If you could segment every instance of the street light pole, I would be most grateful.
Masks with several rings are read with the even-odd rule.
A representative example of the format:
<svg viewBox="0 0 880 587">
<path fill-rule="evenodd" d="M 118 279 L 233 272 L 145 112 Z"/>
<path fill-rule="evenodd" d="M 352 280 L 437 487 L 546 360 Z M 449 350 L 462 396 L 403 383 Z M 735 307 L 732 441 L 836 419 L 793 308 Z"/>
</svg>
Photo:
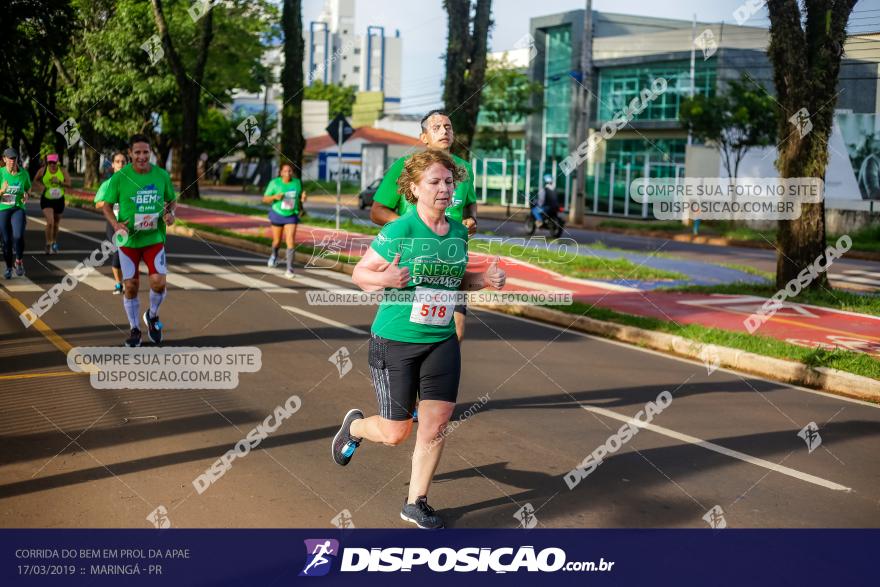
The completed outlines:
<svg viewBox="0 0 880 587">
<path fill-rule="evenodd" d="M 336 230 L 340 230 L 341 188 L 342 156 L 343 128 L 343 120 L 341 117 L 338 124 L 338 135 L 339 139 L 337 145 L 337 183 L 336 206 Z"/>
<path fill-rule="evenodd" d="M 592 0 L 586 0 L 579 66 L 581 74 L 581 83 L 577 86 L 576 119 L 576 146 L 583 144 L 587 139 L 590 117 L 590 110 L 591 102 L 590 89 L 592 85 Z M 583 223 L 586 192 L 585 186 L 586 182 L 585 167 L 590 161 L 585 161 L 576 167 L 576 177 L 572 191 L 571 205 L 569 211 L 569 222 L 573 224 Z"/>
</svg>

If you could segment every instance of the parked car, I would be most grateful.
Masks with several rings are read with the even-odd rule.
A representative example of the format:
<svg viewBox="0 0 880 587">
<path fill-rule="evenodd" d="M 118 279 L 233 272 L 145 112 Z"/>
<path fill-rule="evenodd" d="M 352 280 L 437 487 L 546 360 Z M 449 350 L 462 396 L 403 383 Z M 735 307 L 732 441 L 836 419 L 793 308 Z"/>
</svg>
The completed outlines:
<svg viewBox="0 0 880 587">
<path fill-rule="evenodd" d="M 358 194 L 359 208 L 362 210 L 372 206 L 374 196 L 383 178 L 378 178 L 372 182 L 369 186 Z"/>
</svg>

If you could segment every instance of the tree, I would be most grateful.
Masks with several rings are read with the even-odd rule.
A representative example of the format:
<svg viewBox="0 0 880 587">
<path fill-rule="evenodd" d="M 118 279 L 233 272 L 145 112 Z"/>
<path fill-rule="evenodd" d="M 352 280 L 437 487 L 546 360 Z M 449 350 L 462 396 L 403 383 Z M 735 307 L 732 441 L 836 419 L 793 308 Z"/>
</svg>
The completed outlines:
<svg viewBox="0 0 880 587">
<path fill-rule="evenodd" d="M 174 76 L 181 98 L 180 103 L 183 117 L 182 140 L 180 157 L 181 165 L 181 198 L 199 199 L 199 190 L 197 169 L 199 153 L 197 148 L 198 134 L 198 123 L 202 86 L 211 43 L 213 39 L 213 9 L 209 8 L 198 22 L 199 36 L 195 58 L 190 74 L 175 46 L 166 18 L 162 0 L 151 0 L 155 21 L 168 64 Z"/>
<path fill-rule="evenodd" d="M 846 39 L 846 26 L 856 0 L 804 0 L 805 15 L 801 13 L 797 0 L 769 0 L 770 38 L 768 54 L 773 67 L 774 82 L 781 110 L 777 125 L 781 139 L 776 166 L 782 178 L 824 178 L 828 159 L 828 139 L 832 128 L 842 52 Z M 824 202 L 813 204 L 801 204 L 801 215 L 797 219 L 779 221 L 776 285 L 782 288 L 824 252 L 826 237 Z M 827 275 L 823 272 L 806 287 L 814 289 L 827 287 Z M 802 123 L 805 112 L 812 129 L 806 125 L 796 126 L 791 120 Z"/>
<path fill-rule="evenodd" d="M 123 147 L 131 134 L 150 131 L 154 123 L 155 113 L 175 104 L 177 93 L 173 78 L 163 69 L 150 65 L 140 44 L 153 33 L 148 5 L 131 0 L 71 0 L 77 25 L 70 31 L 71 43 L 76 49 L 65 55 L 53 54 L 53 61 L 61 82 L 58 95 L 59 104 L 68 115 L 76 120 L 85 148 L 85 186 L 94 187 L 100 182 L 99 158 L 106 150 Z"/>
<path fill-rule="evenodd" d="M 451 150 L 457 154 L 468 158 L 471 145 L 475 135 L 477 120 L 486 73 L 488 37 L 492 24 L 491 15 L 491 0 L 444 0 L 444 7 L 447 13 L 448 21 L 447 51 L 445 57 L 446 71 L 443 96 L 446 111 L 449 113 L 455 132 L 456 141 Z"/>
<path fill-rule="evenodd" d="M 729 81 L 725 91 L 712 96 L 698 95 L 683 100 L 680 107 L 680 118 L 696 140 L 719 147 L 728 177 L 736 179 L 741 161 L 748 151 L 754 147 L 771 145 L 775 142 L 777 113 L 774 99 L 762 89 L 756 88 L 744 79 Z"/>
<path fill-rule="evenodd" d="M 0 62 L 0 120 L 2 120 L 4 144 L 22 150 L 21 155 L 30 157 L 30 172 L 34 174 L 43 143 L 64 120 L 58 116 L 55 100 L 58 79 L 52 61 L 53 54 L 66 52 L 69 42 L 68 34 L 73 26 L 72 12 L 66 0 L 16 0 L 8 4 L 0 21 L 0 36 L 3 40 L 4 54 Z"/>
<path fill-rule="evenodd" d="M 282 15 L 282 32 L 284 40 L 284 64 L 281 77 L 284 104 L 281 115 L 281 160 L 292 163 L 295 177 L 301 177 L 301 172 L 305 140 L 302 134 L 302 101 L 304 80 L 303 76 L 304 44 L 302 33 L 302 11 L 301 0 L 283 0 Z"/>
<path fill-rule="evenodd" d="M 505 55 L 502 59 L 489 61 L 487 72 L 487 81 L 481 99 L 480 113 L 484 121 L 477 133 L 477 145 L 482 149 L 506 152 L 509 159 L 514 159 L 513 142 L 511 138 L 511 126 L 524 122 L 527 116 L 537 110 L 531 105 L 533 96 L 539 95 L 543 89 L 541 84 L 529 81 L 528 76 L 512 65 Z"/>
<path fill-rule="evenodd" d="M 344 86 L 336 84 L 324 84 L 321 80 L 316 80 L 311 85 L 304 88 L 303 97 L 309 100 L 325 100 L 329 102 L 329 116 L 332 118 L 340 114 L 350 118 L 356 97 L 357 88 L 354 86 Z"/>
</svg>

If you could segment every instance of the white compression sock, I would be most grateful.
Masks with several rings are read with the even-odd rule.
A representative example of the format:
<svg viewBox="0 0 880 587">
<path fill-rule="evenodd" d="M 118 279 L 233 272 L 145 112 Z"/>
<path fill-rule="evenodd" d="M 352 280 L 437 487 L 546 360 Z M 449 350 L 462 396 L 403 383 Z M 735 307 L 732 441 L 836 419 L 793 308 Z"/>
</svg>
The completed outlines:
<svg viewBox="0 0 880 587">
<path fill-rule="evenodd" d="M 159 311 L 159 307 L 165 298 L 167 292 L 167 288 L 160 293 L 150 290 L 149 294 L 150 306 L 150 316 L 154 318 L 158 315 Z"/>
<path fill-rule="evenodd" d="M 138 328 L 139 310 L 140 306 L 138 297 L 130 299 L 123 297 L 123 305 L 130 324 L 130 328 Z"/>
<path fill-rule="evenodd" d="M 289 248 L 286 251 L 286 267 L 288 272 L 292 272 L 293 268 L 294 250 Z"/>
</svg>

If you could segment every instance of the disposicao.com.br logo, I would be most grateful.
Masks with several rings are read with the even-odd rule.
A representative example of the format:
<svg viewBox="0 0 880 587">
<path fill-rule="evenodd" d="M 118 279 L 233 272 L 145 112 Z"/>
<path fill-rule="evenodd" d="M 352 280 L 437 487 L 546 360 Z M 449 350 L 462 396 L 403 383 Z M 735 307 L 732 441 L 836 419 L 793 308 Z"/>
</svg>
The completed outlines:
<svg viewBox="0 0 880 587">
<path fill-rule="evenodd" d="M 517 548 L 509 547 L 492 548 L 482 547 L 471 547 L 457 548 L 443 547 L 432 549 L 417 547 L 365 548 L 355 547 L 343 548 L 339 572 L 410 572 L 416 567 L 426 568 L 433 572 L 484 572 L 505 573 L 522 571 L 535 572 L 552 572 L 563 571 L 600 572 L 611 571 L 614 563 L 603 558 L 598 561 L 566 561 L 567 554 L 562 548 L 549 547 L 536 552 L 534 546 L 522 546 Z M 305 540 L 308 555 L 305 566 L 299 576 L 316 576 L 328 573 L 338 552 L 338 542 L 330 539 Z"/>
<path fill-rule="evenodd" d="M 337 540 L 333 539 L 304 539 L 307 554 L 306 563 L 299 576 L 310 576 L 310 577 L 326 575 L 330 571 L 332 564 L 339 552 L 339 544 Z"/>
</svg>

